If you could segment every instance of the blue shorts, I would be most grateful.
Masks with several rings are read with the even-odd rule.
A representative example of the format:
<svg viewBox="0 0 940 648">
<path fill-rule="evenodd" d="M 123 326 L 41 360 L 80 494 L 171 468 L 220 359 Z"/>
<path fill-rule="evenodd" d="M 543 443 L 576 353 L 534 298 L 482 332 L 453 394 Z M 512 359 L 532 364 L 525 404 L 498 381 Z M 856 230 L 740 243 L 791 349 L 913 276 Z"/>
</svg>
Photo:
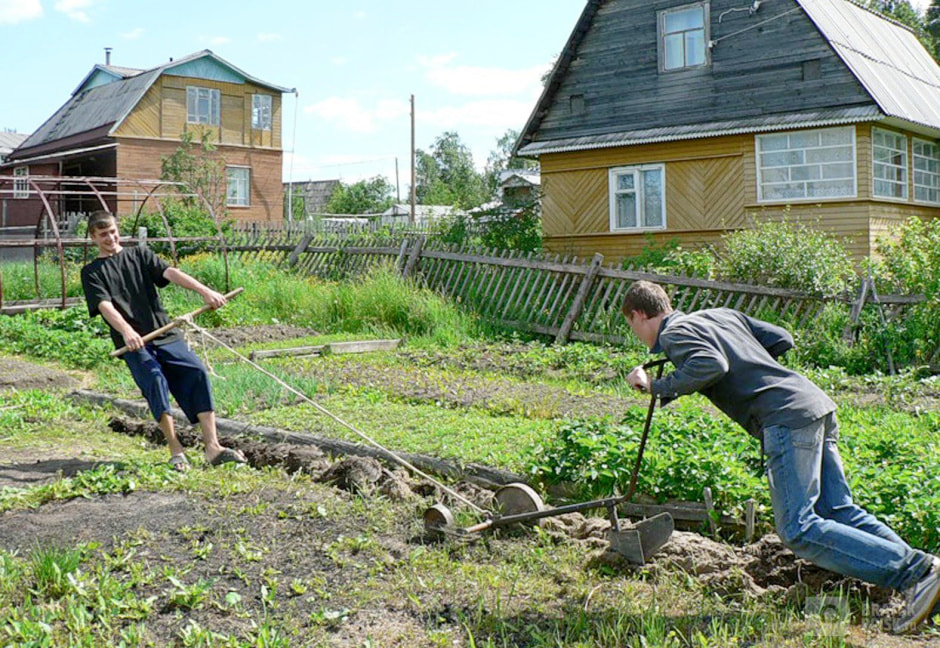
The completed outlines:
<svg viewBox="0 0 940 648">
<path fill-rule="evenodd" d="M 159 422 L 163 414 L 170 411 L 169 394 L 173 395 L 190 422 L 194 424 L 198 421 L 198 413 L 215 411 L 211 384 L 206 368 L 199 358 L 188 346 L 183 339 L 163 345 L 148 344 L 140 350 L 125 353 L 123 357 L 148 404 L 154 419 Z"/>
</svg>

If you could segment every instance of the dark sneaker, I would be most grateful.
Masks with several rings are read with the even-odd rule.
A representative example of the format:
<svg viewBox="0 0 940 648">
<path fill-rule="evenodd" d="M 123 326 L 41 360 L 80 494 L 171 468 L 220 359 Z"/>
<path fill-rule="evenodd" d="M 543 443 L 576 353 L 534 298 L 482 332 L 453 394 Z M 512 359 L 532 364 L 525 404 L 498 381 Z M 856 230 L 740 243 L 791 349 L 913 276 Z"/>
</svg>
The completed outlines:
<svg viewBox="0 0 940 648">
<path fill-rule="evenodd" d="M 928 574 L 919 581 L 915 585 L 904 592 L 906 601 L 905 609 L 895 624 L 893 632 L 900 633 L 909 632 L 929 617 L 934 609 L 940 602 L 940 558 L 934 557 L 932 567 Z"/>
</svg>

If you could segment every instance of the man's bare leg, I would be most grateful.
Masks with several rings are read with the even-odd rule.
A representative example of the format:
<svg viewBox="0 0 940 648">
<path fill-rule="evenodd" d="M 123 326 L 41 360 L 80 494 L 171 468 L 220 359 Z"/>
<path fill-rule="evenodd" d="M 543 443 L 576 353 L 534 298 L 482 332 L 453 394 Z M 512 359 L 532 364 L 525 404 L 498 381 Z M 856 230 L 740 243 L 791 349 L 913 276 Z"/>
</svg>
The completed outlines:
<svg viewBox="0 0 940 648">
<path fill-rule="evenodd" d="M 163 434 L 168 446 L 171 456 L 171 463 L 177 470 L 182 472 L 187 469 L 188 465 L 185 459 L 184 450 L 176 432 L 174 419 L 168 412 L 164 412 L 161 416 L 158 424 Z M 174 459 L 177 457 L 182 457 L 182 459 Z"/>
<path fill-rule="evenodd" d="M 219 442 L 217 433 L 216 416 L 214 411 L 206 411 L 197 414 L 201 430 L 205 448 L 206 458 L 209 463 L 213 463 L 224 452 L 232 453 L 237 457 L 239 462 L 245 463 L 245 457 L 240 451 L 223 447 Z"/>
</svg>

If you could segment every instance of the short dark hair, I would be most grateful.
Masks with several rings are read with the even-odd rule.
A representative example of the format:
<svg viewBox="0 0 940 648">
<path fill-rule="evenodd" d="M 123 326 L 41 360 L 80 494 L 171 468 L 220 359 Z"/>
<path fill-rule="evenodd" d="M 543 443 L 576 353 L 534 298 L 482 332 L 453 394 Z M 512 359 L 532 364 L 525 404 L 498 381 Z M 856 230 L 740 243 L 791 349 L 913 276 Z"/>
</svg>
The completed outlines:
<svg viewBox="0 0 940 648">
<path fill-rule="evenodd" d="M 652 282 L 640 280 L 633 283 L 627 290 L 622 307 L 622 312 L 626 315 L 634 311 L 643 313 L 648 317 L 654 317 L 661 314 L 667 314 L 673 311 L 669 296 L 661 286 Z"/>
<path fill-rule="evenodd" d="M 117 217 L 113 214 L 104 210 L 98 210 L 89 215 L 88 220 L 88 233 L 90 237 L 93 234 L 95 230 L 109 227 L 112 223 L 117 225 L 118 221 Z"/>
</svg>

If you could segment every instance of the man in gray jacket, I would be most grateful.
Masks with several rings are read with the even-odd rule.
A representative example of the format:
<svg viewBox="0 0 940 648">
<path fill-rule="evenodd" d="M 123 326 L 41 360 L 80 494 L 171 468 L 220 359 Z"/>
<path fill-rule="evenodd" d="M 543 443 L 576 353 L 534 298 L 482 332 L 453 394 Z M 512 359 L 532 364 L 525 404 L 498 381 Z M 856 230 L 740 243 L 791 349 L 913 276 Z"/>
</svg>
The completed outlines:
<svg viewBox="0 0 940 648">
<path fill-rule="evenodd" d="M 786 330 L 727 308 L 709 309 L 687 314 L 673 310 L 667 293 L 657 284 L 638 280 L 627 291 L 622 310 L 634 333 L 655 353 L 664 353 L 676 370 L 655 381 L 639 366 L 626 377 L 631 386 L 665 400 L 699 392 L 762 443 L 777 531 L 783 543 L 801 557 L 832 571 L 904 592 L 907 605 L 894 630 L 905 633 L 929 618 L 940 600 L 940 558 L 912 548 L 883 523 L 853 502 L 837 448 L 838 428 L 833 400 L 807 378 L 781 365 L 776 359 L 793 347 L 793 338 Z"/>
</svg>

